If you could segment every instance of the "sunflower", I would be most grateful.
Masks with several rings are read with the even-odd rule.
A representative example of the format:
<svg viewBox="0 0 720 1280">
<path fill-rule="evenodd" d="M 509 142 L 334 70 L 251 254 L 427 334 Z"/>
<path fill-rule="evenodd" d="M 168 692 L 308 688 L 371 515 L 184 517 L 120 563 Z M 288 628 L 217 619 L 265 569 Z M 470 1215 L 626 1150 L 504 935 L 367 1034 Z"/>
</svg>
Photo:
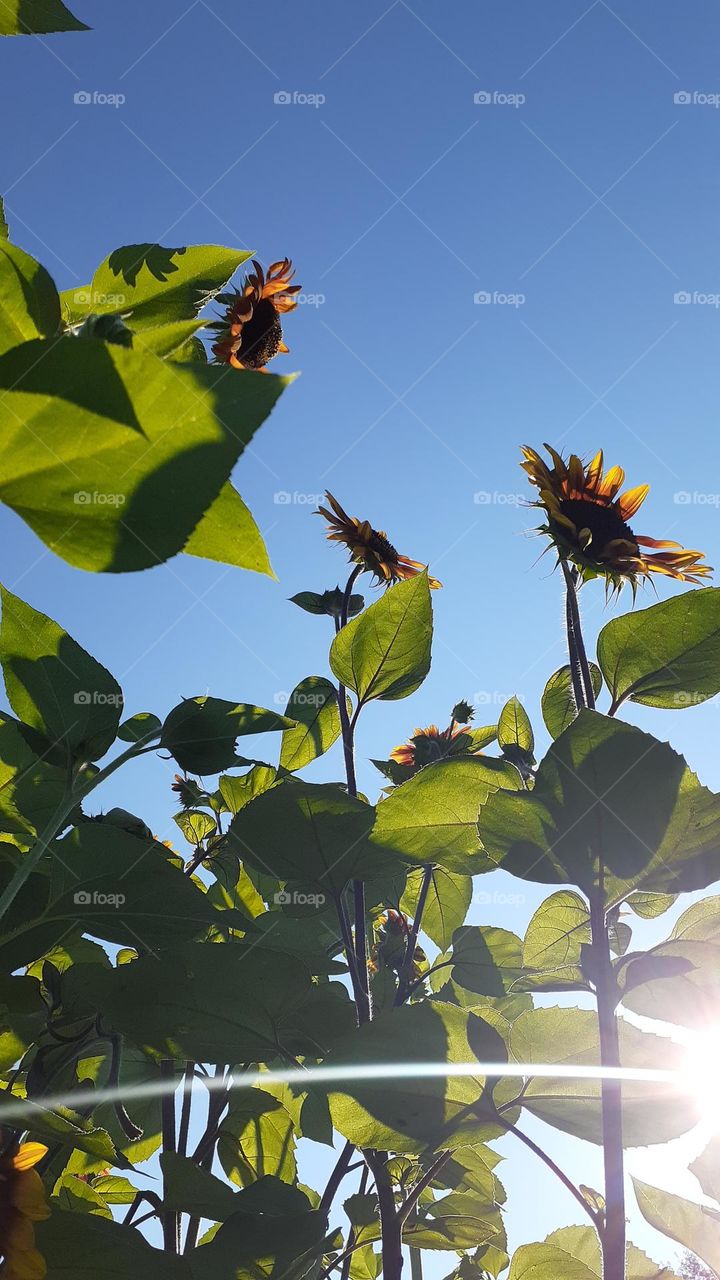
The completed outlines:
<svg viewBox="0 0 720 1280">
<path fill-rule="evenodd" d="M 217 363 L 228 364 L 238 369 L 243 368 L 264 371 L 267 362 L 281 352 L 286 354 L 289 349 L 283 341 L 280 315 L 297 307 L 296 295 L 302 286 L 289 284 L 295 272 L 288 258 L 270 265 L 266 275 L 259 262 L 253 260 L 254 273 L 249 273 L 241 291 L 235 289 L 231 293 L 219 294 L 217 301 L 226 308 L 223 317 L 208 327 L 218 334 L 212 349 Z"/>
<path fill-rule="evenodd" d="M 399 554 L 388 539 L 385 532 L 373 528 L 370 523 L 348 515 L 329 491 L 326 491 L 326 498 L 332 510 L 322 506 L 314 513 L 324 516 L 329 524 L 328 540 L 342 542 L 350 553 L 350 561 L 363 566 L 363 570 L 373 574 L 378 585 L 388 585 L 415 577 L 428 567 Z M 435 578 L 429 577 L 428 582 L 431 589 L 440 588 L 442 584 Z"/>
<path fill-rule="evenodd" d="M 390 759 L 401 765 L 418 768 L 445 758 L 451 755 L 463 753 L 472 744 L 472 739 L 463 726 L 453 725 L 442 731 L 434 724 L 423 728 L 416 728 L 412 737 L 406 742 L 394 748 L 390 754 Z"/>
<path fill-rule="evenodd" d="M 712 573 L 710 566 L 701 563 L 703 552 L 685 549 L 676 542 L 636 535 L 628 523 L 640 508 L 649 490 L 649 485 L 641 485 L 620 494 L 626 475 L 621 467 L 613 466 L 605 474 L 603 454 L 600 450 L 586 467 L 576 454 L 566 462 L 551 446 L 545 445 L 554 465 L 549 466 L 533 448 L 522 448 L 524 459 L 521 465 L 539 491 L 539 501 L 533 504 L 544 509 L 548 521 L 540 529 L 549 536 L 562 559 L 572 561 L 584 579 L 601 576 L 617 591 L 628 580 L 635 594 L 639 579 L 648 579 L 653 574 L 665 575 L 683 581 L 697 583 Z M 649 554 L 644 548 L 654 548 Z"/>
<path fill-rule="evenodd" d="M 45 1260 L 35 1246 L 33 1223 L 50 1217 L 50 1209 L 46 1201 L 45 1190 L 40 1176 L 33 1167 L 47 1152 L 47 1147 L 40 1143 L 30 1142 L 21 1144 L 16 1155 L 0 1157 L 0 1280 L 42 1280 L 47 1270 Z"/>
</svg>

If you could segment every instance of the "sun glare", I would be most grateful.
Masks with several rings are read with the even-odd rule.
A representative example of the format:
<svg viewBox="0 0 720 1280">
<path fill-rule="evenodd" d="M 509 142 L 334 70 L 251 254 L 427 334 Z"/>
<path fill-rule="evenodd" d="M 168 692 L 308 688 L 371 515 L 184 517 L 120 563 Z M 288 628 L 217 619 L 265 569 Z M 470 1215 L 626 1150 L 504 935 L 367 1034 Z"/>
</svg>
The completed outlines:
<svg viewBox="0 0 720 1280">
<path fill-rule="evenodd" d="M 696 1099 L 703 1124 L 714 1133 L 720 1131 L 720 1088 L 718 1066 L 720 1062 L 720 1025 L 697 1032 L 688 1031 L 682 1036 L 686 1051 L 686 1062 L 683 1068 L 683 1081 L 685 1087 Z"/>
</svg>

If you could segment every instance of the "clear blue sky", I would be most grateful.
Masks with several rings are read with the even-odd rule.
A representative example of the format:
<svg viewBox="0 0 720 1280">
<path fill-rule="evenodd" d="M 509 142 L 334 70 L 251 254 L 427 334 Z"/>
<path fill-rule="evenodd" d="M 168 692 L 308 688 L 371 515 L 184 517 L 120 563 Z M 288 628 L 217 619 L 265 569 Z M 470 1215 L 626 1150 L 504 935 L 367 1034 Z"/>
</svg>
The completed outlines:
<svg viewBox="0 0 720 1280">
<path fill-rule="evenodd" d="M 131 242 L 240 244 L 265 261 L 292 255 L 305 293 L 324 299 L 289 316 L 285 334 L 293 352 L 273 367 L 303 370 L 236 469 L 235 479 L 265 533 L 280 583 L 182 557 L 153 572 L 120 577 L 83 575 L 50 556 L 13 513 L 0 511 L 3 581 L 64 624 L 123 681 L 128 709 L 164 713 L 182 696 L 205 692 L 271 706 L 301 678 L 325 670 L 327 629 L 286 602 L 289 595 L 343 581 L 346 565 L 309 512 L 327 485 L 352 512 L 387 530 L 400 551 L 429 562 L 446 587 L 435 596 L 436 634 L 432 674 L 412 700 L 372 708 L 358 737 L 361 759 L 385 754 L 417 724 L 444 720 L 458 696 L 480 701 L 479 722 L 493 721 L 504 697 L 519 693 L 540 729 L 539 694 L 562 657 L 560 584 L 529 537 L 534 515 L 516 504 L 527 489 L 516 459 L 521 441 L 605 454 L 625 466 L 630 483 L 651 482 L 651 495 L 635 522 L 637 531 L 676 538 L 720 564 L 718 404 L 718 259 L 718 109 L 706 98 L 719 92 L 717 7 L 708 0 L 594 3 L 457 0 L 451 10 L 428 0 L 263 5 L 74 0 L 92 33 L 3 41 L 0 98 L 5 128 L 2 182 L 13 238 L 51 269 L 60 287 L 84 284 L 110 249 Z M 720 787 L 716 748 L 720 703 L 678 714 L 635 712 L 633 718 L 684 750 L 704 781 Z M 141 811 L 163 836 L 173 835 L 167 766 L 146 763 L 108 788 L 107 799 Z M 572 1203 L 536 1204 L 536 1184 L 511 1179 L 510 1223 L 516 1243 L 576 1218 Z M 539 895 L 529 886 L 523 908 L 496 905 L 491 920 L 521 932 Z M 590 637 L 608 616 L 599 588 L 584 607 Z M 77 93 L 124 94 L 123 106 L 75 103 Z M 317 766 L 312 777 L 334 776 L 341 766 L 338 757 Z M 360 785 L 377 791 L 375 770 L 361 762 Z M 471 919 L 489 923 L 487 908 L 474 907 Z"/>
</svg>

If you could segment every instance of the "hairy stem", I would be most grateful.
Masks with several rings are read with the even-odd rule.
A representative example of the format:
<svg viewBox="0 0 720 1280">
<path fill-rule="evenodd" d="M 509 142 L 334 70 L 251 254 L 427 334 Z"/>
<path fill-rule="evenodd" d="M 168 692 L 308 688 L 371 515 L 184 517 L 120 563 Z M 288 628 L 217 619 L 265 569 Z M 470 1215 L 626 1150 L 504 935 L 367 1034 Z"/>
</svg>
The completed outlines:
<svg viewBox="0 0 720 1280">
<path fill-rule="evenodd" d="M 574 695 L 578 710 L 583 706 L 594 710 L 595 704 L 594 690 L 582 632 L 577 593 L 577 576 L 565 560 L 561 560 L 566 586 L 566 619 L 569 653 Z"/>
<path fill-rule="evenodd" d="M 410 994 L 412 967 L 416 946 L 429 891 L 432 881 L 434 867 L 428 864 L 424 869 L 414 915 L 413 922 L 408 938 L 404 960 L 395 1000 L 395 1006 L 403 1004 Z"/>
<path fill-rule="evenodd" d="M 348 1170 L 355 1148 L 351 1142 L 347 1141 L 330 1176 L 319 1205 L 320 1212 L 326 1216 L 328 1215 L 337 1191 Z"/>
<path fill-rule="evenodd" d="M 161 1103 L 163 1153 L 176 1153 L 175 1104 L 175 1094 L 169 1090 L 163 1093 Z M 162 1216 L 163 1245 L 165 1252 L 175 1254 L 179 1253 L 179 1216 L 176 1212 L 163 1209 Z M 175 1081 L 174 1061 L 165 1059 L 161 1063 L 161 1078 L 166 1081 Z"/>
<path fill-rule="evenodd" d="M 624 1280 L 625 1271 L 626 1235 L 622 1117 L 622 1086 L 620 1081 L 603 1079 L 601 1083 L 602 1130 L 605 1179 L 605 1220 L 601 1235 L 603 1255 L 603 1280 Z M 602 884 L 591 904 L 593 964 L 598 1016 L 601 1063 L 603 1067 L 620 1067 L 619 1030 L 616 1012 L 617 998 L 609 942 Z"/>
<path fill-rule="evenodd" d="M 383 1154 L 375 1151 L 367 1151 L 366 1159 L 374 1178 L 380 1213 L 383 1269 L 383 1280 L 401 1280 L 403 1265 L 402 1242 L 402 1226 L 396 1208 L 392 1182 L 387 1169 L 387 1159 Z"/>
</svg>

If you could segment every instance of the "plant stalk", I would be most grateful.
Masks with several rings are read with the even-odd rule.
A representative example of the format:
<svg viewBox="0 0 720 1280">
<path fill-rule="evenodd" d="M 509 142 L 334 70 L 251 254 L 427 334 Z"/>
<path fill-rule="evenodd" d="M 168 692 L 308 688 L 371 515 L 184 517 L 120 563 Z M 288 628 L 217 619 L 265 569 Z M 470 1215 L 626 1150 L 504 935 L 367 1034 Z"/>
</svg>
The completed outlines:
<svg viewBox="0 0 720 1280">
<path fill-rule="evenodd" d="M 396 1208 L 392 1182 L 387 1169 L 387 1161 L 382 1153 L 375 1151 L 367 1151 L 365 1156 L 374 1178 L 380 1213 L 383 1271 L 383 1280 L 401 1280 L 403 1265 L 402 1240 L 402 1226 Z"/>
<path fill-rule="evenodd" d="M 176 1152 L 175 1104 L 175 1094 L 169 1090 L 162 1095 L 161 1106 L 163 1152 Z M 179 1254 L 179 1216 L 175 1211 L 163 1209 L 161 1217 L 162 1222 L 163 1246 L 166 1253 Z M 174 1081 L 175 1077 L 174 1062 L 165 1058 L 160 1064 L 161 1076 L 164 1081 Z"/>
<path fill-rule="evenodd" d="M 605 1180 L 605 1220 L 600 1234 L 603 1256 L 603 1280 L 625 1280 L 626 1226 L 622 1116 L 622 1086 L 620 1081 L 603 1079 L 601 1084 L 602 1131 Z M 602 886 L 591 905 L 592 944 L 599 1030 L 601 1063 L 603 1067 L 620 1067 L 619 1028 L 616 1013 L 617 998 L 608 935 Z"/>
</svg>

